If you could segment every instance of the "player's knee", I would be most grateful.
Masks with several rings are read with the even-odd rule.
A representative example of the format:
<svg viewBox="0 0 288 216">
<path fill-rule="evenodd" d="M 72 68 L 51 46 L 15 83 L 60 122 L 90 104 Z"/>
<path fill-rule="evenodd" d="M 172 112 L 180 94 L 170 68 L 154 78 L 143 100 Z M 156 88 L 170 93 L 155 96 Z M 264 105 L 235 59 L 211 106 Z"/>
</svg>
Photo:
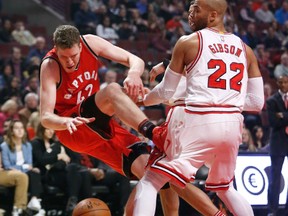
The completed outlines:
<svg viewBox="0 0 288 216">
<path fill-rule="evenodd" d="M 111 83 L 108 85 L 107 86 L 105 90 L 107 91 L 107 94 L 112 95 L 119 94 L 117 93 L 122 93 L 121 86 L 117 83 L 113 83 L 115 82 Z"/>
</svg>

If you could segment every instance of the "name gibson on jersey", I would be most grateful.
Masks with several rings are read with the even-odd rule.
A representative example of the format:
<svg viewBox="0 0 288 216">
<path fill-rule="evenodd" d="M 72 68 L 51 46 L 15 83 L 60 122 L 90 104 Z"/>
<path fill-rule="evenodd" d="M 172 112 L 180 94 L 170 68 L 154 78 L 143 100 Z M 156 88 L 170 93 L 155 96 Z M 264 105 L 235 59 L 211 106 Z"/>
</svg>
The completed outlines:
<svg viewBox="0 0 288 216">
<path fill-rule="evenodd" d="M 208 45 L 208 46 L 212 53 L 230 53 L 232 55 L 236 55 L 234 56 L 240 57 L 241 54 L 243 50 L 234 46 L 235 45 L 229 45 L 224 43 L 224 44 L 219 43 L 215 43 L 211 45 Z"/>
</svg>

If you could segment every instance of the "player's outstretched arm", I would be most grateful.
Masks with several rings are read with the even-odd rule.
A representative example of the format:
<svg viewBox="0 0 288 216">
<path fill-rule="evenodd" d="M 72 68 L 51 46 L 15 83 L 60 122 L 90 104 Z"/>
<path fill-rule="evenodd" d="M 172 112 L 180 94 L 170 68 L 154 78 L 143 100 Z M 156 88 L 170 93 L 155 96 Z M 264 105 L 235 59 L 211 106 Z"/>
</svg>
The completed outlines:
<svg viewBox="0 0 288 216">
<path fill-rule="evenodd" d="M 128 72 L 127 77 L 124 81 L 124 87 L 127 93 L 133 101 L 137 101 L 139 95 L 143 97 L 144 93 L 143 85 L 141 77 L 142 73 L 144 72 L 145 64 L 143 60 L 137 56 L 119 47 L 114 45 L 100 37 L 93 35 L 86 35 L 85 38 L 89 45 L 96 54 L 100 56 L 113 61 L 121 64 L 129 68 Z"/>
</svg>

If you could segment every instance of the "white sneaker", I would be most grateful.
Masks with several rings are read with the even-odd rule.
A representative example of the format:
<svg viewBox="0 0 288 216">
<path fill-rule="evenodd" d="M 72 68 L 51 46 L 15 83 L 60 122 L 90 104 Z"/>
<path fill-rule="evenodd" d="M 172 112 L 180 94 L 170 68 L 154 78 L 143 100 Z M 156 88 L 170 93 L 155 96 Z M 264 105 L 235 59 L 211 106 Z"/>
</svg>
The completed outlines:
<svg viewBox="0 0 288 216">
<path fill-rule="evenodd" d="M 38 199 L 35 197 L 33 197 L 29 202 L 27 206 L 29 209 L 37 211 L 40 211 L 41 207 L 41 205 L 39 199 Z"/>
</svg>

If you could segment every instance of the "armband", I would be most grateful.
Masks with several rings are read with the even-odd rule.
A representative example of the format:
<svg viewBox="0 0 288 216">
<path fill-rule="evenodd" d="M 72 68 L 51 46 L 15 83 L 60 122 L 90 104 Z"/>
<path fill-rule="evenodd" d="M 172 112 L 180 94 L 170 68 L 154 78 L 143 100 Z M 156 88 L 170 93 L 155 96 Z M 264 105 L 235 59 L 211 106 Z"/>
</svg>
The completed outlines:
<svg viewBox="0 0 288 216">
<path fill-rule="evenodd" d="M 248 81 L 246 99 L 245 97 L 244 111 L 253 111 L 260 112 L 262 109 L 264 105 L 264 93 L 263 82 L 262 77 L 256 77 L 254 78 L 249 78 Z"/>
</svg>

